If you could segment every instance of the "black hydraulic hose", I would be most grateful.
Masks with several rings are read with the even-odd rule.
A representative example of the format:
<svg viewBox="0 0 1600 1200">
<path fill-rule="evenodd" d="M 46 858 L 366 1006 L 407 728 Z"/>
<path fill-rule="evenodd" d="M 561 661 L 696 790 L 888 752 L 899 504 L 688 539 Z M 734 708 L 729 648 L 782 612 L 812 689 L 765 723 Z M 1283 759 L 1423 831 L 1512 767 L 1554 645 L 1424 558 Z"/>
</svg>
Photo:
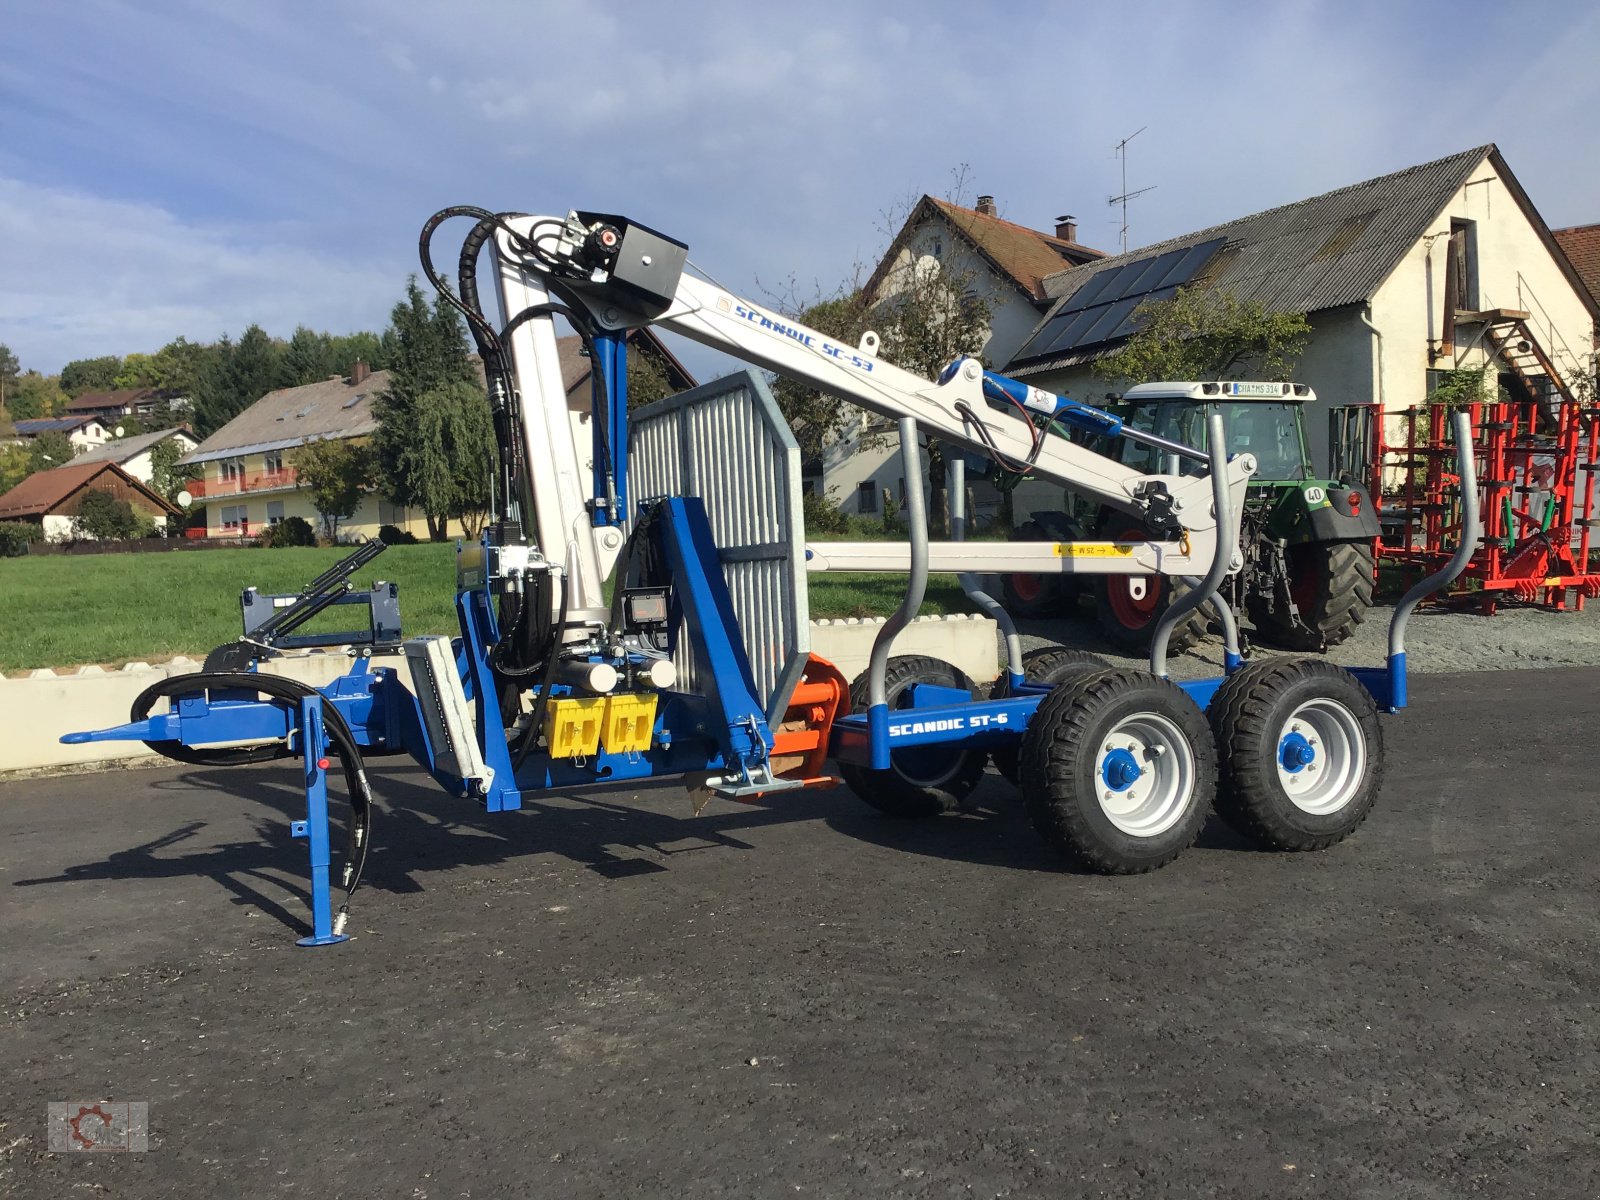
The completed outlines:
<svg viewBox="0 0 1600 1200">
<path fill-rule="evenodd" d="M 562 644 L 568 610 L 569 588 L 567 579 L 564 573 L 561 577 L 561 597 L 558 617 L 552 631 L 548 653 L 544 664 L 539 693 L 532 711 L 530 724 L 525 732 L 513 761 L 513 774 L 518 770 L 537 742 L 553 683 L 553 679 Z"/>
<path fill-rule="evenodd" d="M 344 772 L 351 812 L 343 880 L 346 898 L 340 912 L 347 912 L 349 900 L 359 884 L 370 848 L 373 803 L 362 754 L 342 713 L 333 704 L 323 704 L 324 726 Z M 209 690 L 248 691 L 298 705 L 302 698 L 316 694 L 315 688 L 291 679 L 252 672 L 203 672 L 162 679 L 141 692 L 131 704 L 130 720 L 144 721 L 159 698 L 174 699 Z M 220 766 L 259 763 L 291 756 L 287 742 L 280 740 L 260 745 L 225 749 L 196 748 L 168 741 L 146 741 L 144 745 L 167 758 L 193 765 Z"/>
</svg>

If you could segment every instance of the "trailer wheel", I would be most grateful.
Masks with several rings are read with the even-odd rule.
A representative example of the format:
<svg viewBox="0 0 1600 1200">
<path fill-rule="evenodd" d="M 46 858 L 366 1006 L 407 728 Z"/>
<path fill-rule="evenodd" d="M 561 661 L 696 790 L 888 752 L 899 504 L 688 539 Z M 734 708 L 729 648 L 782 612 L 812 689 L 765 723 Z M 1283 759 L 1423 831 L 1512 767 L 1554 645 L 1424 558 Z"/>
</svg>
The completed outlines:
<svg viewBox="0 0 1600 1200">
<path fill-rule="evenodd" d="M 1208 710 L 1222 761 L 1217 811 L 1230 826 L 1257 844 L 1280 850 L 1303 851 L 1325 848 L 1349 836 L 1366 819 L 1380 790 L 1384 767 L 1383 735 L 1376 706 L 1366 689 L 1347 671 L 1319 659 L 1290 659 L 1256 663 L 1227 678 Z"/>
<path fill-rule="evenodd" d="M 1289 649 L 1316 651 L 1342 643 L 1351 637 L 1373 603 L 1375 571 L 1373 545 L 1369 542 L 1342 542 L 1334 543 L 1304 543 L 1287 548 L 1286 560 L 1290 581 L 1290 594 L 1306 628 L 1291 627 L 1285 614 L 1268 608 L 1258 600 L 1250 605 L 1251 622 L 1270 640 Z"/>
<path fill-rule="evenodd" d="M 1024 653 L 1023 662 L 1024 675 L 1029 683 L 1058 685 L 1081 674 L 1110 668 L 1110 664 L 1100 657 L 1089 652 L 1056 645 L 1035 648 Z M 991 749 L 990 758 L 1001 775 L 1014 784 L 1020 783 L 1020 762 L 1021 744 L 1019 739 Z M 991 697 L 998 699 L 1011 695 L 1008 676 L 1004 671 L 991 689 Z"/>
<path fill-rule="evenodd" d="M 858 764 L 839 763 L 841 778 L 861 800 L 884 813 L 901 819 L 936 816 L 951 811 L 974 790 L 983 777 L 987 753 L 960 743 L 914 746 L 891 752 L 891 767 L 879 772 Z M 899 656 L 889 659 L 886 672 L 886 701 L 891 710 L 911 707 L 910 689 L 917 684 L 929 684 L 972 691 L 972 682 L 962 671 L 947 662 L 926 656 Z M 868 673 L 864 672 L 851 686 L 852 712 L 865 712 L 868 707 Z"/>
<path fill-rule="evenodd" d="M 1179 578 L 1156 575 L 1098 575 L 1093 578 L 1098 623 L 1110 641 L 1121 648 L 1137 652 L 1147 650 L 1155 626 L 1172 601 L 1188 587 Z M 1171 653 L 1182 653 L 1199 641 L 1205 629 L 1205 618 L 1199 610 L 1189 614 L 1171 632 L 1168 648 Z M 1104 534 L 1109 540 L 1121 542 L 1146 540 L 1150 534 L 1141 526 L 1113 526 Z"/>
<path fill-rule="evenodd" d="M 1167 864 L 1193 843 L 1208 815 L 1216 788 L 1216 749 L 1203 713 L 1179 687 L 1144 671 L 1116 668 L 1077 676 L 1056 688 L 1041 705 L 1023 738 L 1021 764 L 1023 794 L 1031 821 L 1042 836 L 1088 869 L 1107 874 L 1140 874 Z"/>
</svg>

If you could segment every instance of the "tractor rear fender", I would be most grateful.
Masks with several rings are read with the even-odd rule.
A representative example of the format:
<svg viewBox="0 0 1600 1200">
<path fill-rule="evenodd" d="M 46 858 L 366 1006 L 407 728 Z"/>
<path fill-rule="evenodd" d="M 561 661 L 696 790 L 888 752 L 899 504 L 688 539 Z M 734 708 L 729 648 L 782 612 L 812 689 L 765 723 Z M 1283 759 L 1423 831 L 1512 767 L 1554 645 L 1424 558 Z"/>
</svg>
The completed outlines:
<svg viewBox="0 0 1600 1200">
<path fill-rule="evenodd" d="M 1285 487 L 1268 524 L 1269 534 L 1290 544 L 1374 540 L 1379 534 L 1378 518 L 1369 496 L 1361 485 L 1309 481 Z"/>
</svg>

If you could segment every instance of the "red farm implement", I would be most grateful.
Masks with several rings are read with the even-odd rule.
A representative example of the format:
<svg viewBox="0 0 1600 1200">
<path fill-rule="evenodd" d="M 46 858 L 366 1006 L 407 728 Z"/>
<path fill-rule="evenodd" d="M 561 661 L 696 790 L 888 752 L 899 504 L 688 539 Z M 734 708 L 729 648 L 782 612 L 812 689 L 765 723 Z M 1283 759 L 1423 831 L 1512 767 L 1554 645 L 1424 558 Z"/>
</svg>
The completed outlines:
<svg viewBox="0 0 1600 1200">
<path fill-rule="evenodd" d="M 1473 425 L 1483 537 L 1467 568 L 1445 597 L 1477 603 L 1487 615 L 1509 600 L 1557 610 L 1581 610 L 1585 599 L 1600 595 L 1600 574 L 1591 570 L 1590 553 L 1595 514 L 1599 408 L 1581 401 L 1535 341 L 1520 313 L 1496 312 L 1485 323 L 1482 341 L 1501 367 L 1499 398 L 1452 404 L 1433 402 L 1390 414 L 1354 435 L 1370 452 L 1371 485 L 1383 530 L 1377 557 L 1422 575 L 1448 562 L 1460 540 L 1461 491 L 1449 435 L 1451 410 L 1466 411 Z M 1354 430 L 1336 425 L 1335 439 L 1346 439 Z"/>
</svg>

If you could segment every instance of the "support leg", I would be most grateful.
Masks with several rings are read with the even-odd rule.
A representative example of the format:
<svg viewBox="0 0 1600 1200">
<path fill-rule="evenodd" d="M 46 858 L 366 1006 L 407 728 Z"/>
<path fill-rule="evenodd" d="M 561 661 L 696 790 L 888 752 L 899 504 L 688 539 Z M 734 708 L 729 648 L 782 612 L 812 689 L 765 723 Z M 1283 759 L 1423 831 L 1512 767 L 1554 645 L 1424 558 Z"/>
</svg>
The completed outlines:
<svg viewBox="0 0 1600 1200">
<path fill-rule="evenodd" d="M 331 862 L 326 777 L 328 762 L 323 720 L 323 699 L 320 694 L 301 698 L 299 720 L 305 774 L 304 781 L 307 803 L 306 821 L 296 823 L 295 835 L 307 837 L 309 847 L 313 934 L 298 940 L 300 947 L 332 944 L 348 940 L 348 935 L 333 932 L 330 890 L 330 868 Z"/>
</svg>

